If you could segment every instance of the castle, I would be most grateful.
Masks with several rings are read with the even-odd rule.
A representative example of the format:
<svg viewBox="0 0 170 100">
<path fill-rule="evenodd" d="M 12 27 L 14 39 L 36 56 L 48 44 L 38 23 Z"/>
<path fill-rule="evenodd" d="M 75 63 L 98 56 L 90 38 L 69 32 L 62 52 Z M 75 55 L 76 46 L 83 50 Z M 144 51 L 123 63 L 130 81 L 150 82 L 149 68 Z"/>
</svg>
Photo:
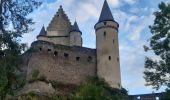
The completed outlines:
<svg viewBox="0 0 170 100">
<path fill-rule="evenodd" d="M 88 77 L 98 77 L 104 79 L 111 87 L 116 88 L 121 88 L 120 64 L 119 59 L 119 53 L 118 32 L 119 24 L 115 21 L 113 17 L 107 1 L 105 0 L 104 3 L 99 20 L 94 27 L 96 32 L 96 49 L 86 48 L 82 46 L 83 41 L 81 36 L 83 33 L 79 28 L 76 21 L 73 26 L 61 6 L 47 28 L 43 27 L 42 28 L 39 35 L 37 37 L 37 41 L 33 42 L 30 49 L 31 53 L 25 53 L 25 64 L 22 65 L 27 74 L 26 76 L 28 79 L 34 70 L 38 70 L 41 74 L 46 76 L 48 80 L 52 80 L 67 84 L 72 84 L 77 85 L 84 81 Z"/>
</svg>

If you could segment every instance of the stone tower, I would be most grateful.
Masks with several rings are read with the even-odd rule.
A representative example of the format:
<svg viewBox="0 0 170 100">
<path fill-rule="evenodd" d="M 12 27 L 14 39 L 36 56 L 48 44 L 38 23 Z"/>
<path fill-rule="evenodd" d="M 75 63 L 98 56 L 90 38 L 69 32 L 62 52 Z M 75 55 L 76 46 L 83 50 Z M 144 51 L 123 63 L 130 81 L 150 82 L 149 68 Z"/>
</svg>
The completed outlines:
<svg viewBox="0 0 170 100">
<path fill-rule="evenodd" d="M 97 58 L 97 73 L 99 78 L 103 78 L 111 87 L 116 88 L 120 88 L 121 86 L 120 66 L 119 59 L 119 52 L 118 35 L 118 29 L 119 25 L 118 24 L 114 19 L 112 15 L 111 11 L 106 0 L 104 2 L 104 3 L 100 17 L 98 22 L 95 26 L 96 36 L 96 40 Z"/>
<path fill-rule="evenodd" d="M 82 46 L 82 36 L 81 38 L 82 33 L 79 28 L 77 22 L 75 21 L 74 25 L 73 25 L 71 30 L 70 33 L 70 46 Z"/>
</svg>

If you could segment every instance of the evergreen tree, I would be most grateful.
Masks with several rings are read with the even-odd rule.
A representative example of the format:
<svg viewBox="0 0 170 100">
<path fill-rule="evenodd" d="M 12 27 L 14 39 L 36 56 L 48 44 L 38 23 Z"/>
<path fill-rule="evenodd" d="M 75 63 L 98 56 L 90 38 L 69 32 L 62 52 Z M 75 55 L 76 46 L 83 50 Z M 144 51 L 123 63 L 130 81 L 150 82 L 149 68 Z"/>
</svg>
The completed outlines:
<svg viewBox="0 0 170 100">
<path fill-rule="evenodd" d="M 153 50 L 158 59 L 157 60 L 149 57 L 146 57 L 145 64 L 145 68 L 144 77 L 147 83 L 146 85 L 149 85 L 154 87 L 152 88 L 158 89 L 162 86 L 167 86 L 165 87 L 170 88 L 170 4 L 167 4 L 163 2 L 159 4 L 159 10 L 154 13 L 155 17 L 154 23 L 150 28 L 152 35 L 150 41 L 150 49 L 145 47 L 145 51 L 149 50 Z"/>
<path fill-rule="evenodd" d="M 22 79 L 20 73 L 19 65 L 21 62 L 21 53 L 24 49 L 25 48 L 25 44 L 21 44 L 19 40 L 22 36 L 22 34 L 26 33 L 32 30 L 30 27 L 30 25 L 34 24 L 33 20 L 30 18 L 28 18 L 28 14 L 30 14 L 34 9 L 38 8 L 41 4 L 41 2 L 37 2 L 36 0 L 1 0 L 0 3 L 0 98 L 3 99 L 6 95 L 7 94 L 13 94 L 13 90 L 15 90 L 21 86 L 22 86 Z"/>
</svg>

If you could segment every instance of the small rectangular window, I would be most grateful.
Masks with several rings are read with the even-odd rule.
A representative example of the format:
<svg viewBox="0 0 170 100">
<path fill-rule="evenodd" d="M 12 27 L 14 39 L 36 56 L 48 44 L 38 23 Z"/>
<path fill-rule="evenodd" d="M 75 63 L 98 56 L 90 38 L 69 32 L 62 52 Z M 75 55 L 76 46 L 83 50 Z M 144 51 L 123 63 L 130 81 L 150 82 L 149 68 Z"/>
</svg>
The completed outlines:
<svg viewBox="0 0 170 100">
<path fill-rule="evenodd" d="M 104 37 L 106 37 L 106 32 L 103 33 Z"/>
<path fill-rule="evenodd" d="M 58 52 L 56 51 L 54 51 L 54 56 L 58 56 Z"/>
<path fill-rule="evenodd" d="M 109 60 L 111 60 L 111 56 L 109 56 Z"/>
<path fill-rule="evenodd" d="M 87 60 L 88 62 L 92 62 L 92 57 L 90 55 Z"/>
<path fill-rule="evenodd" d="M 80 57 L 76 57 L 76 61 L 80 61 Z"/>
<path fill-rule="evenodd" d="M 52 51 L 50 50 L 52 49 L 48 49 L 48 52 Z"/>
<path fill-rule="evenodd" d="M 69 57 L 69 54 L 65 53 L 64 52 L 64 57 L 67 58 Z"/>
</svg>

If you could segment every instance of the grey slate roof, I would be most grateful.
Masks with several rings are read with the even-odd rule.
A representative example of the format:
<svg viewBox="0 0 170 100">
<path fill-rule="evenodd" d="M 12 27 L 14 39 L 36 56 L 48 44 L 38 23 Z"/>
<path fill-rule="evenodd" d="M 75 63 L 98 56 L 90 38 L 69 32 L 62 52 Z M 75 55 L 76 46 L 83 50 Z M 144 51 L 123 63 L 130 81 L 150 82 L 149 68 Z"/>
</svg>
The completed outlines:
<svg viewBox="0 0 170 100">
<path fill-rule="evenodd" d="M 81 32 L 76 21 L 75 21 L 74 25 L 72 27 L 70 32 L 74 32 L 72 31 L 77 32 Z"/>
<path fill-rule="evenodd" d="M 43 26 L 40 32 L 39 36 L 46 36 L 47 33 L 44 26 Z"/>
<path fill-rule="evenodd" d="M 104 3 L 100 17 L 98 22 L 107 21 L 109 20 L 114 21 L 114 19 L 108 4 L 107 1 L 108 0 L 105 0 Z"/>
</svg>

